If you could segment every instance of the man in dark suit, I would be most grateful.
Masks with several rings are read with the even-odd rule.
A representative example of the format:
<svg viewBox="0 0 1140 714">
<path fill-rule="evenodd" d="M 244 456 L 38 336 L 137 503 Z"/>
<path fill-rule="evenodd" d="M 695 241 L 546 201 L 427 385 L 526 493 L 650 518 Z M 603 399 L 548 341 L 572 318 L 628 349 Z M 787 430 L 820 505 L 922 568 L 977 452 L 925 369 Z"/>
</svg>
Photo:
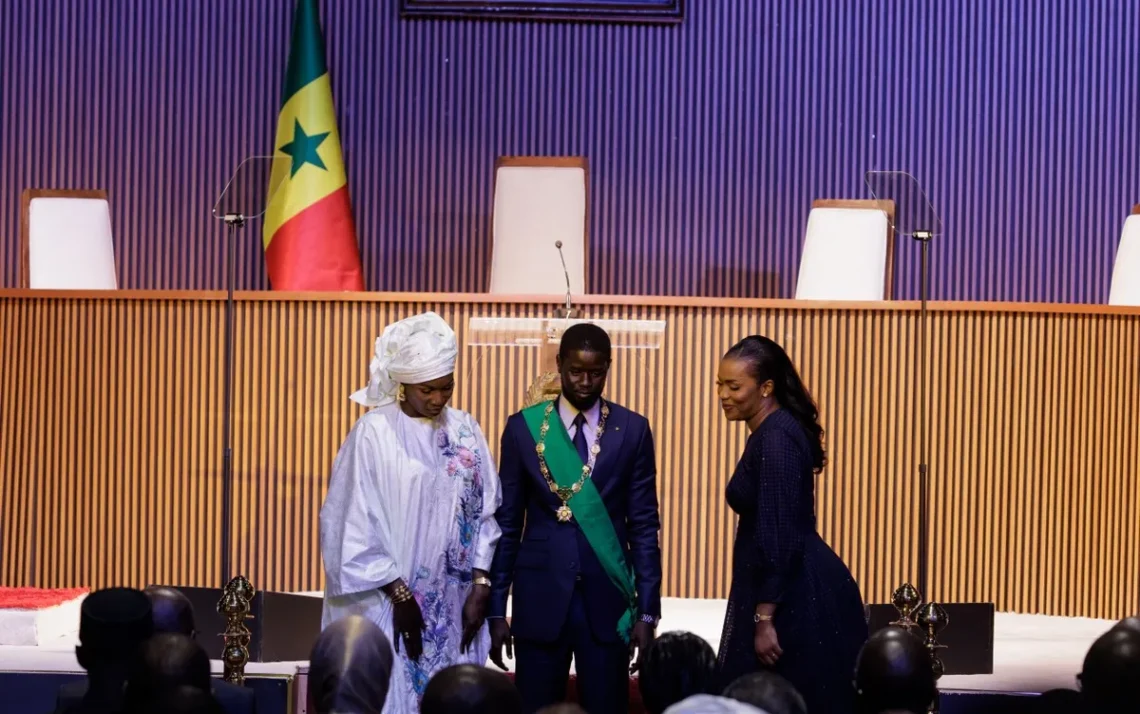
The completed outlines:
<svg viewBox="0 0 1140 714">
<path fill-rule="evenodd" d="M 150 612 L 153 623 L 153 631 L 157 633 L 178 633 L 195 640 L 196 632 L 193 607 L 188 598 L 180 591 L 174 588 L 162 586 L 150 586 L 144 591 L 151 604 Z M 213 694 L 227 714 L 256 714 L 256 703 L 254 693 L 251 689 L 231 684 L 219 679 L 211 679 Z M 83 698 L 87 689 L 87 679 L 61 685 L 57 695 L 57 711 L 65 711 L 69 706 Z"/>
<path fill-rule="evenodd" d="M 580 703 L 591 714 L 627 712 L 629 673 L 635 671 L 652 640 L 660 613 L 661 562 L 654 443 L 647 419 L 601 397 L 611 364 L 610 338 L 598 325 L 577 324 L 563 334 L 558 357 L 562 394 L 553 402 L 542 402 L 510 417 L 502 437 L 499 474 L 502 485 L 502 504 L 495 516 L 503 531 L 491 567 L 492 588 L 488 610 L 492 661 L 505 670 L 503 650 L 516 661 L 516 683 L 527 714 L 564 699 L 571 660 L 574 656 Z M 512 602 L 511 623 L 506 622 L 508 592 Z"/>
</svg>

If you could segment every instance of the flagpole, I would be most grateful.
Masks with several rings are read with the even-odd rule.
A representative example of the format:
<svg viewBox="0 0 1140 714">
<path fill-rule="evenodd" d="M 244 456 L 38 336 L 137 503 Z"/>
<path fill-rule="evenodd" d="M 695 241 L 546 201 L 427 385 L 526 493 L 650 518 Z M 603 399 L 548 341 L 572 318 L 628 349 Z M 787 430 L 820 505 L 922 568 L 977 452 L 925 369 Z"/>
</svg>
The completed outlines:
<svg viewBox="0 0 1140 714">
<path fill-rule="evenodd" d="M 224 220 L 227 226 L 228 245 L 227 250 L 227 296 L 224 321 L 224 387 L 223 422 L 224 442 L 222 480 L 222 518 L 220 572 L 219 582 L 226 583 L 231 577 L 231 530 L 233 478 L 233 396 L 234 362 L 234 333 L 235 311 L 234 294 L 236 278 L 236 249 L 238 229 L 244 227 L 245 217 L 239 213 L 225 213 Z"/>
</svg>

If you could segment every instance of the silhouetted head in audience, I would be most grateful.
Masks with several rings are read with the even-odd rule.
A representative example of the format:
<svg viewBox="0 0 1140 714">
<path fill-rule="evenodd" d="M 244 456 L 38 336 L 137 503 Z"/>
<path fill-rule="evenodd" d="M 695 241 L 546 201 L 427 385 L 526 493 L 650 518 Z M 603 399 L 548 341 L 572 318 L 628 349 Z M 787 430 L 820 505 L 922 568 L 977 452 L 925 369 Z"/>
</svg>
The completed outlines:
<svg viewBox="0 0 1140 714">
<path fill-rule="evenodd" d="M 1140 616 L 1133 616 L 1120 620 L 1114 627 L 1114 629 L 1121 629 L 1128 630 L 1140 633 Z"/>
<path fill-rule="evenodd" d="M 1134 711 L 1140 700 L 1140 633 L 1126 628 L 1114 627 L 1095 641 L 1087 653 L 1079 676 L 1084 710 L 1089 714 L 1105 714 L 1112 712 Z"/>
<path fill-rule="evenodd" d="M 147 707 L 185 686 L 193 687 L 209 693 L 211 689 L 210 661 L 203 648 L 187 636 L 179 633 L 165 632 L 156 634 L 143 645 L 139 669 L 132 675 L 127 688 L 127 702 L 133 709 Z"/>
<path fill-rule="evenodd" d="M 759 671 L 742 676 L 730 684 L 723 693 L 725 697 L 750 704 L 773 714 L 808 714 L 806 704 L 802 696 L 790 682 L 774 672 Z"/>
<path fill-rule="evenodd" d="M 196 639 L 196 632 L 193 607 L 189 599 L 180 591 L 172 587 L 151 585 L 144 590 L 151 603 L 155 632 L 168 632 L 182 634 L 192 639 Z"/>
<path fill-rule="evenodd" d="M 318 714 L 329 714 L 333 712 L 351 712 L 355 714 L 379 714 L 383 707 L 389 687 L 393 664 L 393 651 L 388 639 L 376 623 L 357 615 L 351 615 L 334 622 L 322 631 L 312 649 L 308 686 L 309 710 Z"/>
<path fill-rule="evenodd" d="M 670 706 L 695 694 L 713 694 L 716 688 L 716 654 L 707 641 L 691 632 L 667 632 L 655 640 L 646 652 L 638 681 L 640 693 L 646 710 L 649 714 L 661 714 Z"/>
<path fill-rule="evenodd" d="M 857 710 L 864 714 L 877 714 L 890 710 L 894 710 L 918 713 L 925 712 L 936 695 L 936 687 L 929 656 L 921 641 L 902 628 L 887 627 L 872 634 L 860 652 L 856 665 L 855 682 Z"/>
<path fill-rule="evenodd" d="M 425 689 L 421 704 L 421 714 L 522 714 L 521 698 L 516 688 L 506 675 L 486 667 L 471 665 L 455 665 L 441 670 L 433 676 Z"/>
<path fill-rule="evenodd" d="M 575 703 L 565 702 L 561 702 L 555 704 L 549 705 L 538 710 L 537 714 L 588 714 L 582 707 Z"/>
<path fill-rule="evenodd" d="M 142 591 L 128 588 L 109 588 L 92 592 L 82 601 L 79 631 L 79 644 L 76 648 L 76 658 L 88 675 L 88 689 L 83 701 L 91 708 L 116 708 L 122 701 L 125 683 L 138 664 L 142 647 L 153 632 L 150 601 Z"/>
<path fill-rule="evenodd" d="M 1032 711 L 1036 714 L 1072 714 L 1081 710 L 1081 696 L 1078 691 L 1069 689 L 1053 689 L 1043 693 L 1033 702 Z"/>
<path fill-rule="evenodd" d="M 698 694 L 687 698 L 669 707 L 664 714 L 768 714 L 767 712 L 752 705 L 736 700 L 709 694 Z"/>
<path fill-rule="evenodd" d="M 154 700 L 140 704 L 137 708 L 129 709 L 128 714 L 224 714 L 224 709 L 212 694 L 194 686 L 184 685 L 163 693 Z"/>
</svg>

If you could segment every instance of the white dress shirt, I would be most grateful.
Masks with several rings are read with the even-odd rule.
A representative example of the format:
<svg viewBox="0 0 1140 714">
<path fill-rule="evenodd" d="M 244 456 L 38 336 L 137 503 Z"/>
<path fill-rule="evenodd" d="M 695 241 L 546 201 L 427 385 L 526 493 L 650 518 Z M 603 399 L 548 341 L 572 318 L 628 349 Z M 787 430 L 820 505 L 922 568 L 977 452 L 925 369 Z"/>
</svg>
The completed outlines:
<svg viewBox="0 0 1140 714">
<path fill-rule="evenodd" d="M 597 431 L 601 413 L 601 401 L 600 399 L 587 410 L 581 413 L 585 415 L 584 434 L 588 446 L 593 446 L 597 440 Z M 565 399 L 559 398 L 558 403 L 558 411 L 572 442 L 576 435 L 577 427 L 573 424 L 580 412 Z M 589 453 L 589 466 L 593 467 L 596 456 L 590 448 Z"/>
</svg>

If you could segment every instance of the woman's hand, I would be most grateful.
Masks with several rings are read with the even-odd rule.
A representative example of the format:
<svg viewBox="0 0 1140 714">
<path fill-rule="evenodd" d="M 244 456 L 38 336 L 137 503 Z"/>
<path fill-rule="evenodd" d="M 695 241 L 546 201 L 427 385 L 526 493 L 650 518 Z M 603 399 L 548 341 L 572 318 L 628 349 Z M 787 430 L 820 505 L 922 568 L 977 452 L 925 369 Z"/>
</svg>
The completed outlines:
<svg viewBox="0 0 1140 714">
<path fill-rule="evenodd" d="M 405 646 L 405 651 L 409 659 L 417 662 L 423 651 L 422 634 L 425 626 L 421 610 L 416 600 L 412 598 L 393 605 L 393 618 L 394 647 L 397 654 L 400 649 L 400 640 L 403 639 Z"/>
<path fill-rule="evenodd" d="M 769 667 L 774 666 L 782 654 L 775 628 L 771 620 L 764 620 L 755 624 L 754 645 L 755 652 L 760 662 Z"/>
<path fill-rule="evenodd" d="M 461 652 L 465 654 L 480 630 L 485 620 L 487 603 L 489 598 L 490 590 L 486 585 L 473 584 L 462 609 L 462 622 L 463 632 L 461 644 Z"/>
</svg>

